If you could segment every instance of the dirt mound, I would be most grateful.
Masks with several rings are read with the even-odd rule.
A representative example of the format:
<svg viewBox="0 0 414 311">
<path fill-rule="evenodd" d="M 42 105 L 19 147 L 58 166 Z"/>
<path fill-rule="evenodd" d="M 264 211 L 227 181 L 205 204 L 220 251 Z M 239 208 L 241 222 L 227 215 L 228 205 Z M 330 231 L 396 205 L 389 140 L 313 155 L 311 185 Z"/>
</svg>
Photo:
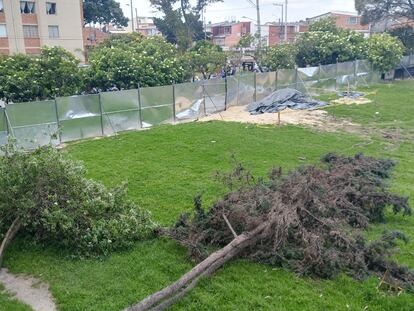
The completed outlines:
<svg viewBox="0 0 414 311">
<path fill-rule="evenodd" d="M 294 125 L 302 125 L 330 132 L 334 132 L 339 130 L 343 130 L 354 133 L 360 132 L 360 126 L 344 119 L 338 119 L 333 117 L 323 110 L 298 110 L 286 109 L 280 113 L 280 120 L 278 113 L 267 113 L 256 115 L 252 115 L 246 111 L 244 106 L 233 106 L 222 112 L 207 116 L 200 119 L 199 121 L 203 122 L 215 120 L 256 124 L 276 125 L 278 124 L 285 125 L 289 124 Z"/>
</svg>

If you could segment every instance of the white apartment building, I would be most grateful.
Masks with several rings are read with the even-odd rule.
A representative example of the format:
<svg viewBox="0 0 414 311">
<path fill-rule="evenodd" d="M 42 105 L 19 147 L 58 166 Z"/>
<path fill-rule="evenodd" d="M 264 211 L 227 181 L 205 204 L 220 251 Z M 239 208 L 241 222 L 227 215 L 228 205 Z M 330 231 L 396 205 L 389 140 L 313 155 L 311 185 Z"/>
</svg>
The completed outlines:
<svg viewBox="0 0 414 311">
<path fill-rule="evenodd" d="M 42 46 L 60 46 L 73 53 L 83 61 L 84 60 L 83 28 L 83 21 L 82 0 L 0 0 L 0 54 L 6 54 L 6 55 L 18 53 L 31 54 L 39 54 Z"/>
</svg>

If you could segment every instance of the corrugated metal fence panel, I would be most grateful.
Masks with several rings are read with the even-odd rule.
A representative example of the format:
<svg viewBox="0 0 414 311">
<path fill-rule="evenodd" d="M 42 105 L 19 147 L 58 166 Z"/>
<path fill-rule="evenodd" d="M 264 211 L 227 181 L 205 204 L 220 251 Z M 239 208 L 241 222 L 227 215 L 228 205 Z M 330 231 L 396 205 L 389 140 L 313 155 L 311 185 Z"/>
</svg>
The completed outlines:
<svg viewBox="0 0 414 311">
<path fill-rule="evenodd" d="M 139 94 L 137 89 L 133 89 L 131 90 L 127 90 L 112 92 L 105 92 L 100 94 L 100 98 L 102 106 L 103 119 L 104 123 L 104 131 L 105 135 L 110 135 L 118 132 L 130 130 L 135 130 L 141 128 L 139 102 Z"/>
<path fill-rule="evenodd" d="M 87 138 L 102 136 L 103 134 L 100 102 L 99 95 L 96 94 L 92 95 L 87 95 L 66 97 L 56 98 L 59 118 L 59 123 L 61 127 L 61 138 L 62 142 L 72 141 Z"/>
<path fill-rule="evenodd" d="M 174 118 L 173 113 L 173 89 L 172 84 L 168 86 L 152 87 L 141 88 L 140 91 L 141 113 L 142 125 L 144 127 L 150 127 L 154 125 L 165 123 L 172 122 Z"/>
<path fill-rule="evenodd" d="M 48 101 L 28 102 L 24 103 L 10 104 L 6 106 L 6 110 L 9 120 L 11 128 L 10 130 L 17 141 L 18 145 L 26 149 L 33 149 L 50 143 L 54 144 L 58 144 L 58 125 L 54 100 L 46 100 Z"/>
</svg>

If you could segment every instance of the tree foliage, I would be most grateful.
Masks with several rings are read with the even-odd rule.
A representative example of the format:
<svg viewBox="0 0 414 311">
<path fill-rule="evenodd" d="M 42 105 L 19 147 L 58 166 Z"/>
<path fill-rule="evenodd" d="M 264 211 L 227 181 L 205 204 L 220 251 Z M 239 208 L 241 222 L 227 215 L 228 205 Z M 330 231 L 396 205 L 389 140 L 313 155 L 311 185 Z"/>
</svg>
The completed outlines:
<svg viewBox="0 0 414 311">
<path fill-rule="evenodd" d="M 262 65 L 268 68 L 273 71 L 280 69 L 291 69 L 295 68 L 296 62 L 296 58 L 297 50 L 295 44 L 282 44 L 273 46 L 266 49 L 262 60 Z"/>
<path fill-rule="evenodd" d="M 342 62 L 351 61 L 364 56 L 364 39 L 362 35 L 356 32 L 343 30 L 336 33 L 324 31 L 318 31 L 308 32 L 301 35 L 296 43 L 298 52 L 296 59 L 297 65 L 300 67 L 323 65 L 336 63 L 336 61 Z"/>
<path fill-rule="evenodd" d="M 40 56 L 31 56 L 20 54 L 0 58 L 0 98 L 7 101 L 19 102 L 52 98 L 59 96 L 66 96 L 79 93 L 83 87 L 81 75 L 79 68 L 79 60 L 69 52 L 60 47 L 43 47 Z"/>
<path fill-rule="evenodd" d="M 310 32 L 324 32 L 339 33 L 340 31 L 336 24 L 336 20 L 335 17 L 326 17 L 315 21 L 310 24 L 309 29 Z"/>
<path fill-rule="evenodd" d="M 225 67 L 227 56 L 222 50 L 222 48 L 210 42 L 206 41 L 198 41 L 193 48 L 190 49 L 184 56 L 185 62 L 189 68 L 190 72 L 193 77 L 198 73 L 202 74 L 204 79 L 208 79 L 212 74 L 220 70 Z"/>
<path fill-rule="evenodd" d="M 379 22 L 385 18 L 407 18 L 413 20 L 414 18 L 414 4 L 412 0 L 355 0 L 355 6 L 357 10 L 363 17 L 363 23 Z"/>
<path fill-rule="evenodd" d="M 183 51 L 191 47 L 194 41 L 202 40 L 204 37 L 204 33 L 203 24 L 201 20 L 201 14 L 203 10 L 209 3 L 216 2 L 222 0 L 197 0 L 194 4 L 189 0 L 150 0 L 152 6 L 164 15 L 162 18 L 154 18 L 154 22 L 157 27 L 163 34 L 170 43 L 177 44 Z"/>
<path fill-rule="evenodd" d="M 389 34 L 399 39 L 403 44 L 406 50 L 406 54 L 410 54 L 414 53 L 414 27 L 408 26 L 404 26 L 396 28 L 395 28 L 389 31 Z"/>
<path fill-rule="evenodd" d="M 148 86 L 157 86 L 183 82 L 185 75 L 185 71 L 181 57 L 174 46 L 161 37 L 151 37 L 145 38 L 140 35 L 134 34 L 129 34 L 125 35 L 120 35 L 109 39 L 101 45 L 91 51 L 89 58 L 90 65 L 85 72 L 88 89 L 96 88 L 105 91 L 113 88 L 122 89 L 126 89 L 137 88 L 138 84 L 143 87 Z"/>
<path fill-rule="evenodd" d="M 21 226 L 20 231 L 32 240 L 40 243 L 57 245 L 77 256 L 90 256 L 105 255 L 112 251 L 126 248 L 130 246 L 137 240 L 149 237 L 154 227 L 148 213 L 138 208 L 126 198 L 126 188 L 124 184 L 113 189 L 109 189 L 98 183 L 86 178 L 86 171 L 80 163 L 66 158 L 62 153 L 51 147 L 44 147 L 30 153 L 20 151 L 10 144 L 2 150 L 6 154 L 0 158 L 0 238 L 3 238 L 5 232 L 14 219 L 19 219 Z"/>
<path fill-rule="evenodd" d="M 104 24 L 111 24 L 119 26 L 128 26 L 128 19 L 124 15 L 119 3 L 114 0 L 83 0 L 83 7 L 84 23 L 87 24 L 91 23 Z"/>
<path fill-rule="evenodd" d="M 251 48 L 255 41 L 255 37 L 252 34 L 248 33 L 247 34 L 243 34 L 240 39 L 238 43 L 236 44 L 235 48 Z"/>
<path fill-rule="evenodd" d="M 380 34 L 375 34 L 370 37 L 367 41 L 366 48 L 367 48 L 366 53 L 368 59 L 374 66 L 378 70 L 383 73 L 384 73 L 392 69 L 401 62 L 404 54 L 404 47 L 400 40 L 386 33 Z"/>
</svg>

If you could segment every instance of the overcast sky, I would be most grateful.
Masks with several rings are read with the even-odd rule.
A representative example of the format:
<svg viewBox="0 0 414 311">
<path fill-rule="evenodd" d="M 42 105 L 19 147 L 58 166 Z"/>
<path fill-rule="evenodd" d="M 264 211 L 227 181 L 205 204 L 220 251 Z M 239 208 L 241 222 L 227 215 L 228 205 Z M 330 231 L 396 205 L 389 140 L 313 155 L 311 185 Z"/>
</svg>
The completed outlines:
<svg viewBox="0 0 414 311">
<path fill-rule="evenodd" d="M 328 12 L 333 10 L 350 11 L 355 11 L 354 6 L 354 0 L 289 0 L 288 11 L 288 21 L 296 21 Z M 219 22 L 229 20 L 243 20 L 243 15 L 256 20 L 256 13 L 255 8 L 251 6 L 247 0 L 223 0 L 225 1 L 214 4 L 208 6 L 206 16 L 207 22 Z M 260 2 L 262 23 L 274 21 L 279 21 L 281 14 L 281 8 L 271 4 L 279 1 L 279 3 L 285 0 L 261 0 Z M 159 16 L 150 5 L 149 0 L 132 0 L 134 8 L 138 8 L 138 16 Z M 126 16 L 130 17 L 131 13 L 128 4 L 131 0 L 118 0 L 121 4 Z"/>
</svg>

